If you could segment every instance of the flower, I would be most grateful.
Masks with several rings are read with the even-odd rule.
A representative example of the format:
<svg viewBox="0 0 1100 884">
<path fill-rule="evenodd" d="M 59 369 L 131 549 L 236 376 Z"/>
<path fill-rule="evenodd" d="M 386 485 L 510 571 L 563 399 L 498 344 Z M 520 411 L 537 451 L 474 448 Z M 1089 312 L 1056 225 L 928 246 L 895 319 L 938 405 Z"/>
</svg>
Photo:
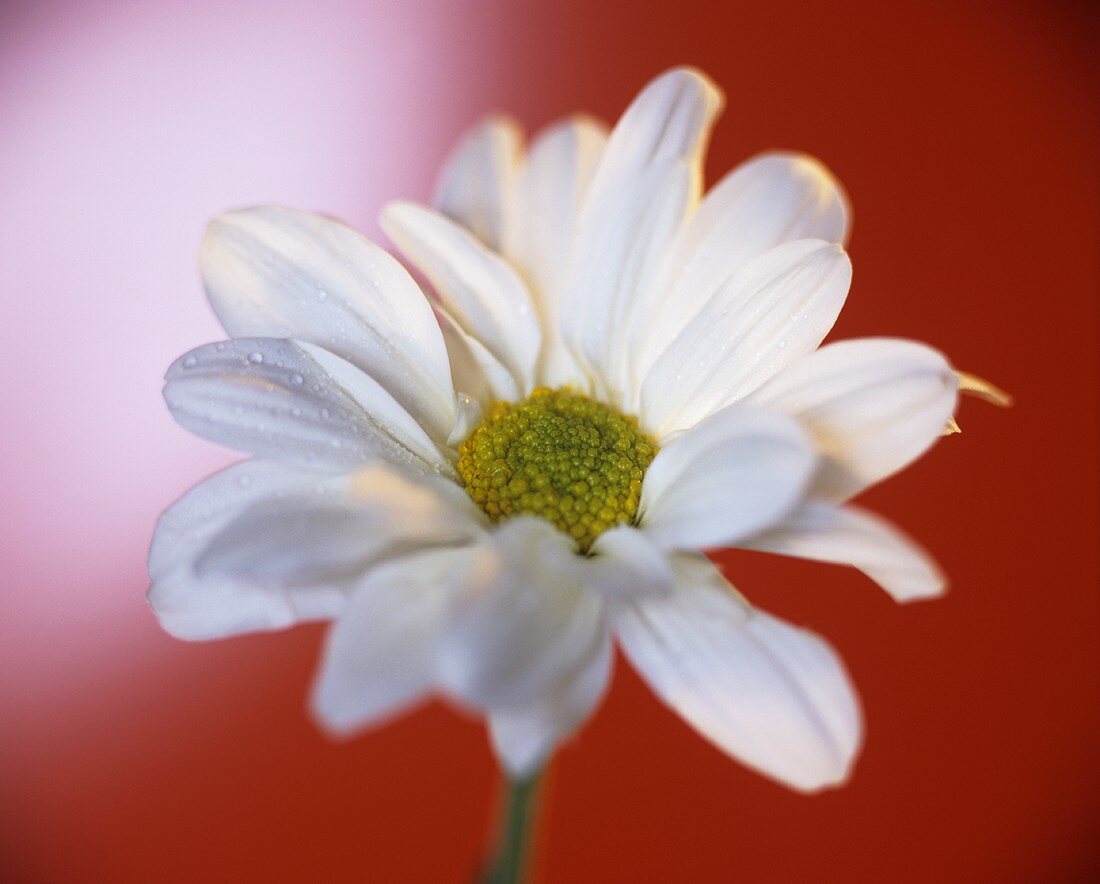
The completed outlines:
<svg viewBox="0 0 1100 884">
<path fill-rule="evenodd" d="M 699 550 L 737 546 L 857 567 L 900 602 L 939 595 L 945 580 L 923 551 L 889 524 L 848 500 L 912 462 L 935 442 L 954 413 L 959 379 L 942 354 L 916 342 L 882 338 L 821 344 L 843 305 L 850 283 L 847 198 L 825 167 L 803 155 L 770 152 L 738 167 L 701 198 L 701 158 L 723 99 L 712 83 L 697 71 L 677 68 L 647 85 L 611 132 L 582 116 L 549 127 L 524 150 L 518 128 L 506 119 L 488 120 L 462 141 L 443 172 L 435 209 L 400 201 L 384 208 L 382 227 L 439 296 L 431 300 L 391 254 L 334 220 L 274 206 L 235 211 L 212 222 L 200 253 L 204 287 L 230 339 L 191 350 L 168 369 L 164 396 L 175 418 L 189 431 L 253 456 L 201 483 L 162 516 L 150 551 L 150 601 L 166 630 L 185 639 L 204 639 L 333 619 L 311 702 L 318 721 L 333 734 L 352 734 L 436 694 L 485 716 L 498 757 L 513 776 L 528 775 L 591 714 L 608 687 L 615 643 L 661 699 L 724 752 L 794 789 L 812 791 L 845 781 L 862 740 L 860 706 L 841 662 L 822 638 L 752 607 Z"/>
</svg>

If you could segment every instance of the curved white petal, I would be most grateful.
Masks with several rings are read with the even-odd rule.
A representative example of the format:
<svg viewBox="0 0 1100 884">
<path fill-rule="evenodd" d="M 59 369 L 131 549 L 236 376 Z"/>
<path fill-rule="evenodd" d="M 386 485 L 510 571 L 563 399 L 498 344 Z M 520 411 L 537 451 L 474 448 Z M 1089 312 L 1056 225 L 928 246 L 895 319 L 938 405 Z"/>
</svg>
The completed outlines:
<svg viewBox="0 0 1100 884">
<path fill-rule="evenodd" d="M 247 461 L 228 468 L 205 480 L 173 505 L 159 518 L 150 550 L 148 568 L 152 584 L 147 597 L 163 628 L 176 637 L 191 640 L 211 639 L 245 632 L 284 628 L 302 620 L 335 615 L 343 605 L 342 593 L 315 588 L 276 591 L 227 576 L 199 577 L 195 572 L 195 561 L 212 539 L 241 513 L 255 504 L 274 503 L 284 496 L 307 490 L 321 500 L 338 496 L 338 480 L 272 463 Z"/>
<path fill-rule="evenodd" d="M 524 284 L 508 264 L 461 227 L 433 210 L 407 202 L 392 202 L 384 208 L 381 218 L 382 227 L 399 248 L 425 275 L 439 294 L 448 314 L 458 322 L 467 333 L 476 338 L 509 370 L 525 394 L 532 389 L 541 343 L 541 333 L 536 312 Z"/>
<path fill-rule="evenodd" d="M 584 200 L 571 270 L 566 284 L 561 317 L 563 338 L 601 383 L 602 392 L 613 399 L 622 396 L 630 382 L 627 351 L 632 313 L 640 293 L 647 288 L 669 243 L 699 195 L 701 174 L 701 161 L 710 128 L 722 104 L 722 95 L 708 79 L 693 70 L 677 69 L 665 73 L 647 86 L 629 107 L 609 137 Z"/>
<path fill-rule="evenodd" d="M 622 603 L 614 609 L 613 622 L 622 651 L 661 699 L 717 747 L 755 770 L 804 792 L 844 783 L 861 742 L 862 726 L 857 699 L 840 660 L 821 638 L 750 607 L 706 560 L 685 558 L 678 563 L 679 584 L 672 594 Z"/>
<path fill-rule="evenodd" d="M 797 504 L 814 471 L 815 457 L 810 440 L 795 421 L 782 414 L 735 405 L 721 411 L 668 442 L 652 461 L 643 480 L 639 517 L 643 531 L 661 547 L 687 549 L 726 546 L 777 523 Z"/>
<path fill-rule="evenodd" d="M 524 777 L 533 774 L 563 740 L 567 738 L 586 720 L 605 694 L 611 677 L 613 654 L 610 637 L 605 633 L 596 651 L 577 673 L 566 679 L 543 698 L 526 707 L 489 712 L 488 718 L 491 741 L 504 769 L 513 777 Z"/>
<path fill-rule="evenodd" d="M 927 552 L 890 523 L 873 514 L 853 506 L 841 507 L 810 501 L 788 516 L 783 523 L 738 545 L 744 548 L 851 566 L 861 571 L 877 583 L 899 603 L 941 595 L 946 589 L 946 578 Z"/>
<path fill-rule="evenodd" d="M 382 467 L 371 467 L 344 478 L 340 494 L 324 496 L 307 491 L 288 493 L 277 500 L 264 500 L 247 508 L 213 537 L 194 560 L 194 572 L 200 577 L 222 575 L 249 581 L 270 588 L 318 585 L 350 586 L 373 562 L 425 547 L 468 544 L 482 537 L 484 517 L 464 492 L 454 482 L 429 476 L 413 481 Z"/>
<path fill-rule="evenodd" d="M 452 363 L 456 389 L 478 400 L 484 407 L 495 401 L 517 401 L 522 398 L 520 387 L 511 371 L 476 337 L 466 332 L 458 322 L 442 307 L 437 312 Z"/>
<path fill-rule="evenodd" d="M 541 518 L 530 517 L 507 520 L 489 540 L 476 549 L 466 573 L 459 578 L 459 595 L 441 646 L 439 680 L 456 698 L 484 709 L 512 708 L 535 703 L 591 659 L 605 630 L 602 601 L 582 585 L 572 540 Z"/>
<path fill-rule="evenodd" d="M 211 222 L 199 254 L 205 287 L 217 316 L 231 337 L 292 338 L 319 345 L 361 368 L 389 392 L 438 443 L 448 438 L 455 419 L 455 406 L 445 346 L 429 304 L 419 288 L 395 257 L 336 220 L 270 205 L 229 213 Z"/>
<path fill-rule="evenodd" d="M 502 251 L 524 274 L 541 317 L 544 343 L 540 367 L 540 384 L 552 387 L 573 386 L 580 389 L 587 381 L 562 341 L 559 328 L 561 304 L 569 261 L 574 249 L 580 208 L 607 139 L 606 127 L 600 122 L 584 117 L 576 117 L 548 127 L 534 139 L 516 177 L 513 199 L 513 223 L 509 225 Z"/>
<path fill-rule="evenodd" d="M 430 477 L 416 484 L 383 468 L 372 468 L 350 476 L 325 476 L 262 461 L 246 461 L 212 476 L 175 503 L 159 520 L 149 556 L 150 602 L 163 626 L 169 633 L 185 639 L 211 639 L 245 632 L 284 628 L 300 621 L 334 616 L 342 609 L 347 588 L 367 565 L 383 556 L 410 549 L 479 537 L 479 514 L 468 506 L 462 491 L 445 480 Z"/>
<path fill-rule="evenodd" d="M 658 437 L 689 427 L 724 406 L 746 396 L 790 363 L 814 351 L 834 324 L 846 297 L 851 277 L 851 262 L 839 246 L 812 239 L 781 245 L 751 261 L 722 286 L 660 356 L 641 384 L 640 421 Z"/>
<path fill-rule="evenodd" d="M 591 590 L 614 597 L 627 597 L 666 592 L 674 581 L 668 552 L 656 542 L 656 538 L 647 532 L 628 525 L 622 525 L 603 532 L 597 537 L 591 547 L 590 554 L 584 561 L 584 581 Z"/>
<path fill-rule="evenodd" d="M 417 422 L 376 381 L 346 361 L 318 347 L 283 339 L 242 338 L 198 347 L 178 359 L 166 373 L 164 397 L 176 421 L 195 434 L 246 453 L 301 466 L 346 471 L 379 459 L 404 468 L 452 474 L 451 464 Z"/>
<path fill-rule="evenodd" d="M 515 121 L 507 117 L 495 116 L 484 121 L 466 134 L 447 160 L 440 175 L 433 203 L 441 212 L 464 226 L 488 246 L 499 251 L 509 228 L 509 196 L 522 148 L 522 131 Z"/>
<path fill-rule="evenodd" d="M 327 636 L 322 664 L 315 681 L 311 701 L 314 716 L 331 734 L 346 736 L 402 711 L 423 698 L 431 688 L 437 651 L 450 603 L 452 574 L 461 567 L 470 553 L 467 549 L 440 549 L 422 552 L 379 565 L 366 573 L 349 599 L 345 610 Z"/>
<path fill-rule="evenodd" d="M 710 190 L 670 246 L 655 284 L 645 295 L 646 304 L 640 305 L 634 335 L 638 372 L 643 375 L 669 344 L 715 293 L 742 266 L 775 246 L 801 239 L 817 239 L 842 245 L 847 241 L 849 208 L 842 187 L 823 165 L 807 155 L 773 151 L 756 157 L 735 168 Z"/>
<path fill-rule="evenodd" d="M 814 493 L 833 501 L 846 499 L 908 465 L 938 440 L 957 403 L 957 378 L 944 357 L 928 346 L 900 339 L 872 338 L 831 343 L 791 366 L 750 396 L 750 402 L 792 414 L 812 435 L 823 462 L 814 484 Z"/>
<path fill-rule="evenodd" d="M 460 395 L 468 396 L 483 405 L 493 400 L 486 374 L 472 348 L 472 339 L 439 307 L 437 315 L 446 346 L 455 390 Z M 482 348 L 514 386 L 514 382 L 506 369 Z"/>
</svg>

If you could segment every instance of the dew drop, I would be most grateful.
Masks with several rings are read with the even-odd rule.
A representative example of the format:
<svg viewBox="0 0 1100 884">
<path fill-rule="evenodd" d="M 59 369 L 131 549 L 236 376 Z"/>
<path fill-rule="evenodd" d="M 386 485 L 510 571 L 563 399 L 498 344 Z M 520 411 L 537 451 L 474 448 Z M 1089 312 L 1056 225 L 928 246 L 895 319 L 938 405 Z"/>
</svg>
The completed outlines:
<svg viewBox="0 0 1100 884">
<path fill-rule="evenodd" d="M 183 368 L 191 368 L 197 366 L 197 358 L 193 356 L 189 356 L 184 359 L 183 364 Z"/>
<path fill-rule="evenodd" d="M 297 386 L 302 384 L 304 380 L 303 375 L 295 373 L 291 376 L 290 380 L 292 384 Z"/>
<path fill-rule="evenodd" d="M 253 352 L 248 356 L 249 361 L 255 364 L 259 364 L 263 362 L 264 358 L 262 354 L 258 352 Z"/>
</svg>

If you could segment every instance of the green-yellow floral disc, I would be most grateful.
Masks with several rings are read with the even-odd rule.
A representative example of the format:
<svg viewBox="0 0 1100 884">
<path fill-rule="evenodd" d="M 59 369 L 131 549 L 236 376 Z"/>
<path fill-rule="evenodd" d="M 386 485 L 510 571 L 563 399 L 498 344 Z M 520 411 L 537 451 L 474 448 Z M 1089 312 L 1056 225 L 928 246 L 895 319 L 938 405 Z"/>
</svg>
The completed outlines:
<svg viewBox="0 0 1100 884">
<path fill-rule="evenodd" d="M 643 434 L 634 419 L 622 415 L 608 406 L 569 391 L 538 388 L 527 399 L 517 403 L 495 402 L 484 419 L 460 446 L 457 471 L 470 497 L 495 521 L 526 513 L 543 517 L 574 538 L 580 551 L 586 553 L 597 536 L 616 525 L 632 523 L 637 513 L 643 476 L 657 452 L 657 445 Z"/>
</svg>

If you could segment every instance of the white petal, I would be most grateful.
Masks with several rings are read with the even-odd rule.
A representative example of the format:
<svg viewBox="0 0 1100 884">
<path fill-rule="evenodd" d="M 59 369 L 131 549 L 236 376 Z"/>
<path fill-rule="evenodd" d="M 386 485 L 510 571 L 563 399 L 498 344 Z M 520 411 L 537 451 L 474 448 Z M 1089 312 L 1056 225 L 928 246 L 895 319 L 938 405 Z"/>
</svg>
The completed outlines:
<svg viewBox="0 0 1100 884">
<path fill-rule="evenodd" d="M 588 717 L 602 698 L 609 684 L 613 659 L 612 645 L 609 636 L 605 634 L 597 650 L 578 672 L 567 679 L 541 700 L 527 707 L 495 711 L 488 714 L 491 740 L 505 770 L 514 778 L 530 776 L 544 763 L 561 741 L 570 736 Z"/>
<path fill-rule="evenodd" d="M 640 415 L 643 425 L 659 437 L 692 426 L 707 415 L 746 396 L 788 364 L 814 351 L 830 330 L 846 298 L 851 276 L 851 263 L 839 246 L 810 239 L 781 245 L 750 262 L 721 287 L 657 360 L 641 386 Z"/>
<path fill-rule="evenodd" d="M 489 247 L 499 251 L 505 234 L 509 227 L 508 218 L 509 193 L 522 147 L 522 133 L 516 121 L 503 117 L 493 117 L 483 122 L 466 134 L 444 165 L 433 202 L 440 211 L 469 230 Z"/>
<path fill-rule="evenodd" d="M 656 78 L 632 103 L 612 132 L 591 183 L 582 209 L 573 262 L 565 292 L 561 319 L 564 339 L 603 383 L 604 394 L 618 397 L 630 381 L 626 354 L 631 317 L 639 293 L 646 290 L 671 239 L 697 198 L 700 187 L 701 163 L 707 136 L 723 100 L 719 92 L 708 79 L 693 71 L 679 68 Z"/>
<path fill-rule="evenodd" d="M 451 474 L 450 463 L 421 427 L 377 382 L 349 363 L 314 345 L 279 339 L 244 338 L 202 346 L 181 357 L 167 370 L 164 396 L 175 419 L 193 433 L 238 450 L 294 465 L 347 471 L 379 458 L 402 468 Z"/>
<path fill-rule="evenodd" d="M 721 286 L 744 265 L 775 246 L 801 239 L 817 239 L 843 245 L 847 238 L 849 209 L 840 185 L 824 166 L 809 156 L 791 153 L 767 153 L 752 159 L 733 170 L 710 191 L 671 245 L 654 286 L 644 296 L 648 303 L 639 306 L 635 338 L 640 373 L 644 372 Z"/>
<path fill-rule="evenodd" d="M 790 413 L 809 430 L 824 461 L 814 484 L 815 493 L 832 500 L 844 500 L 908 465 L 938 440 L 957 403 L 957 378 L 942 354 L 924 345 L 905 340 L 879 338 L 834 342 L 794 364 L 752 395 L 751 402 Z"/>
<path fill-rule="evenodd" d="M 862 728 L 858 702 L 840 660 L 822 639 L 748 606 L 706 560 L 694 559 L 679 563 L 680 584 L 673 594 L 623 603 L 615 608 L 614 623 L 623 652 L 660 698 L 715 745 L 752 768 L 798 790 L 811 791 L 844 782 L 860 745 Z"/>
<path fill-rule="evenodd" d="M 488 384 L 484 373 L 474 356 L 468 341 L 468 337 L 452 320 L 446 319 L 442 312 L 436 311 L 446 346 L 455 390 L 460 395 L 468 396 L 481 403 L 491 401 Z"/>
<path fill-rule="evenodd" d="M 550 126 L 535 138 L 517 176 L 514 194 L 513 220 L 502 251 L 524 274 L 541 317 L 544 343 L 539 383 L 553 387 L 572 385 L 579 389 L 586 383 L 583 375 L 561 340 L 559 326 L 564 283 L 577 232 L 580 208 L 607 139 L 606 128 L 599 122 L 586 118 L 575 118 Z"/>
<path fill-rule="evenodd" d="M 456 389 L 476 399 L 484 406 L 496 401 L 516 401 L 522 398 L 519 385 L 510 370 L 474 336 L 467 333 L 457 321 L 442 307 L 437 312 L 452 363 Z"/>
<path fill-rule="evenodd" d="M 428 208 L 405 202 L 392 202 L 385 207 L 381 219 L 383 229 L 410 261 L 424 273 L 440 296 L 447 311 L 467 333 L 478 339 L 513 375 L 519 387 L 526 393 L 532 388 L 541 342 L 538 318 L 524 284 L 509 265 L 454 222 Z"/>
<path fill-rule="evenodd" d="M 938 596 L 944 592 L 946 585 L 945 577 L 930 556 L 912 540 L 888 522 L 873 514 L 852 506 L 840 507 L 812 502 L 804 505 L 793 513 L 780 525 L 739 545 L 744 548 L 851 566 L 863 572 L 899 602 Z"/>
<path fill-rule="evenodd" d="M 215 638 L 251 631 L 283 628 L 304 619 L 332 616 L 342 608 L 343 594 L 318 588 L 278 591 L 219 574 L 203 579 L 195 573 L 195 561 L 210 541 L 240 514 L 253 505 L 276 502 L 285 495 L 307 490 L 321 499 L 338 493 L 333 479 L 271 463 L 247 461 L 213 475 L 188 493 L 164 513 L 158 521 L 149 556 L 149 574 L 153 581 L 148 598 L 163 628 L 177 637 L 194 640 Z"/>
<path fill-rule="evenodd" d="M 709 131 L 724 102 L 723 96 L 712 81 L 699 71 L 687 68 L 676 68 L 663 73 L 648 84 L 625 111 L 612 132 L 592 183 L 591 196 L 596 200 L 604 188 L 615 188 L 653 167 L 669 160 L 697 160 L 704 152 Z"/>
<path fill-rule="evenodd" d="M 446 440 L 455 420 L 453 394 L 445 347 L 428 301 L 404 268 L 392 256 L 351 229 L 331 219 L 279 207 L 260 207 L 222 215 L 210 225 L 199 255 L 206 289 L 216 314 L 231 337 L 291 338 L 317 344 L 358 366 L 383 386 L 438 441 Z"/>
<path fill-rule="evenodd" d="M 809 439 L 795 421 L 781 414 L 736 405 L 724 409 L 666 444 L 658 453 L 644 475 L 639 513 L 645 533 L 662 547 L 687 549 L 726 546 L 777 523 L 798 503 L 815 467 L 815 456 Z"/>
<path fill-rule="evenodd" d="M 345 586 L 355 582 L 368 566 L 383 558 L 426 547 L 467 544 L 481 538 L 483 517 L 460 487 L 447 480 L 425 477 L 415 482 L 384 468 L 370 467 L 345 478 L 339 495 L 321 495 L 309 492 L 288 493 L 278 500 L 264 500 L 244 510 L 218 533 L 196 557 L 193 568 L 198 576 L 222 575 L 249 581 L 268 587 L 289 588 L 319 584 Z"/>
<path fill-rule="evenodd" d="M 412 555 L 379 565 L 365 575 L 353 593 L 346 608 L 327 637 L 322 665 L 313 687 L 312 705 L 315 717 L 333 735 L 347 735 L 397 713 L 418 701 L 430 690 L 438 647 L 450 601 L 450 580 L 455 570 L 461 568 L 470 551 L 461 549 L 440 549 Z"/>
<path fill-rule="evenodd" d="M 259 461 L 247 461 L 211 477 L 170 508 L 159 521 L 150 554 L 149 569 L 153 584 L 148 597 L 164 628 L 180 638 L 205 639 L 252 631 L 284 628 L 302 620 L 332 617 L 342 609 L 346 591 L 365 567 L 385 555 L 438 544 L 467 542 L 481 536 L 480 517 L 459 487 L 443 479 L 427 477 L 417 484 L 382 468 L 364 470 L 352 476 L 323 476 Z"/>
<path fill-rule="evenodd" d="M 674 580 L 668 555 L 651 534 L 627 525 L 620 525 L 599 535 L 591 546 L 590 554 L 584 561 L 584 582 L 594 591 L 616 597 L 631 597 L 668 591 Z"/>
<path fill-rule="evenodd" d="M 536 703 L 590 659 L 605 632 L 601 601 L 582 586 L 572 540 L 541 519 L 530 517 L 507 520 L 489 541 L 476 550 L 466 574 L 460 578 L 460 596 L 443 639 L 439 680 L 459 699 L 481 708 L 512 708 Z"/>
</svg>

